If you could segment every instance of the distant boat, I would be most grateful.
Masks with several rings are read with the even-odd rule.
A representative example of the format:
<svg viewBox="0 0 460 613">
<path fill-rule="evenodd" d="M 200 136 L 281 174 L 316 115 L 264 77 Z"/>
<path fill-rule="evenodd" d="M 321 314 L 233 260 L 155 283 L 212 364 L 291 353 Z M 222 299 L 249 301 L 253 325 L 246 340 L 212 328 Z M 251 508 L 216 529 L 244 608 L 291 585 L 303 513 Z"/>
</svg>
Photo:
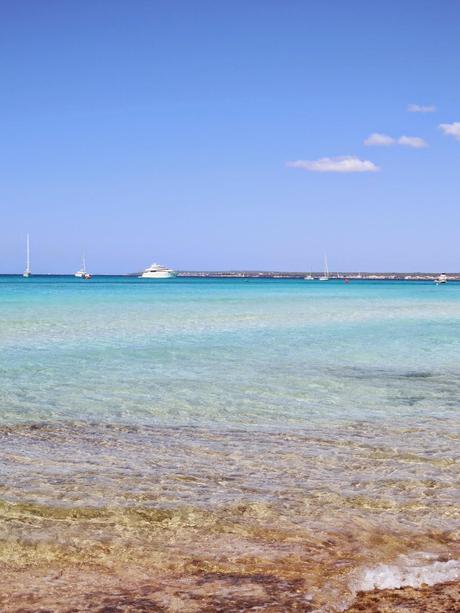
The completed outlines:
<svg viewBox="0 0 460 613">
<path fill-rule="evenodd" d="M 436 278 L 435 282 L 437 285 L 442 284 L 446 284 L 447 282 L 447 277 L 445 273 L 441 273 L 437 279 Z"/>
<path fill-rule="evenodd" d="M 26 245 L 26 267 L 23 273 L 23 278 L 27 278 L 31 276 L 30 261 L 30 239 L 29 234 L 27 234 Z"/>
<path fill-rule="evenodd" d="M 78 278 L 81 278 L 87 280 L 92 278 L 91 274 L 87 272 L 86 267 L 86 261 L 85 254 L 83 254 L 82 259 L 82 266 L 80 270 L 76 272 L 74 276 Z"/>
<path fill-rule="evenodd" d="M 329 273 L 327 257 L 325 254 L 324 261 L 324 272 L 323 276 L 320 276 L 319 279 L 321 281 L 328 281 L 329 279 Z"/>
<path fill-rule="evenodd" d="M 310 281 L 314 280 L 314 278 L 311 273 L 311 271 L 309 274 L 304 277 L 304 280 Z"/>
<path fill-rule="evenodd" d="M 160 265 L 154 262 L 152 265 L 145 269 L 143 273 L 138 278 L 159 279 L 164 279 L 171 278 L 175 276 L 175 271 L 169 268 Z"/>
</svg>

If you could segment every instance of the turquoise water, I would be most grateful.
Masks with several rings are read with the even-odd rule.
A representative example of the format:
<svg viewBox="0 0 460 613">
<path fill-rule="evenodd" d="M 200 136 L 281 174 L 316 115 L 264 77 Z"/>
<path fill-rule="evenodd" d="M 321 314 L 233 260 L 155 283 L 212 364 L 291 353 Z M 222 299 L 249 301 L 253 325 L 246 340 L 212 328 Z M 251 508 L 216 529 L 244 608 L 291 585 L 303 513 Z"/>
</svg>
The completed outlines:
<svg viewBox="0 0 460 613">
<path fill-rule="evenodd" d="M 430 283 L 390 282 L 320 283 L 296 281 L 188 280 L 153 282 L 128 278 L 97 278 L 86 284 L 72 278 L 33 278 L 28 280 L 0 277 L 0 332 L 2 408 L 0 419 L 4 422 L 77 418 L 142 423 L 222 425 L 304 426 L 307 421 L 390 419 L 412 419 L 418 416 L 447 416 L 455 410 L 459 394 L 460 314 L 460 283 L 440 288 Z"/>
<path fill-rule="evenodd" d="M 32 555 L 36 568 L 45 562 L 71 566 L 89 558 L 117 573 L 115 559 L 147 569 L 151 578 L 167 571 L 154 555 L 160 545 L 168 553 L 168 568 L 187 576 L 186 560 L 198 558 L 224 575 L 237 566 L 251 574 L 264 572 L 300 574 L 306 595 L 334 607 L 351 591 L 351 578 L 361 569 L 417 552 L 449 559 L 457 555 L 459 523 L 457 486 L 460 434 L 458 428 L 460 389 L 460 282 L 442 286 L 421 282 L 308 282 L 300 280 L 182 279 L 156 281 L 100 276 L 88 282 L 68 277 L 0 277 L 0 500 L 6 528 L 2 534 L 3 560 L 27 574 Z M 172 513 L 175 528 L 155 525 L 156 546 L 146 547 L 145 526 L 133 520 L 132 511 Z M 103 562 L 93 551 L 102 541 L 107 548 Z M 89 510 L 97 514 L 98 528 L 87 522 Z M 56 518 L 57 509 L 70 510 L 70 515 Z M 376 545 L 375 533 L 386 536 Z M 133 559 L 122 558 L 129 547 Z M 325 568 L 329 587 L 324 586 Z"/>
</svg>

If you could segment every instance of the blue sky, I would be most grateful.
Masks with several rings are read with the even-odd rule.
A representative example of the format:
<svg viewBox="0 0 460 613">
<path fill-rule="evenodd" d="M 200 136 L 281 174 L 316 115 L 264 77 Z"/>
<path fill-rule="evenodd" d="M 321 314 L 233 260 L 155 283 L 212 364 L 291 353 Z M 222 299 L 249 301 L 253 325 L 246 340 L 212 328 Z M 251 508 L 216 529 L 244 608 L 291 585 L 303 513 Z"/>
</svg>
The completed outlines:
<svg viewBox="0 0 460 613">
<path fill-rule="evenodd" d="M 93 272 L 126 272 L 140 270 L 154 260 L 181 269 L 245 269 L 318 270 L 327 251 L 331 270 L 460 270 L 460 173 L 460 4 L 451 0 L 402 2 L 266 0 L 241 1 L 139 0 L 24 0 L 3 4 L 0 25 L 1 88 L 0 105 L 2 120 L 0 163 L 0 272 L 15 272 L 23 269 L 25 234 L 31 232 L 33 272 L 71 272 L 77 268 L 83 248 Z M 420 112 L 408 112 L 409 104 L 436 108 Z"/>
</svg>

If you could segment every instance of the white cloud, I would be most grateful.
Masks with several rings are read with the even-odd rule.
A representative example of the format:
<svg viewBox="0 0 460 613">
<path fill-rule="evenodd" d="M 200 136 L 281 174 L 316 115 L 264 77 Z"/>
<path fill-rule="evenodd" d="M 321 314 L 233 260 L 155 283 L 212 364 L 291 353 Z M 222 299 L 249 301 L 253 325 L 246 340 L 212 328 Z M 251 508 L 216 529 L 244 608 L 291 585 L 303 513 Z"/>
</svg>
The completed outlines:
<svg viewBox="0 0 460 613">
<path fill-rule="evenodd" d="M 406 136 L 404 135 L 398 138 L 394 138 L 388 135 L 380 133 L 373 133 L 363 141 L 366 146 L 390 146 L 398 144 L 403 146 L 407 146 L 413 148 L 423 148 L 428 146 L 426 142 L 423 138 L 414 136 Z"/>
<path fill-rule="evenodd" d="M 426 142 L 423 138 L 414 136 L 401 136 L 398 140 L 399 145 L 407 146 L 413 148 L 424 148 L 428 146 Z"/>
<path fill-rule="evenodd" d="M 367 146 L 388 146 L 392 145 L 396 142 L 394 138 L 385 134 L 379 133 L 372 133 L 363 143 Z"/>
<path fill-rule="evenodd" d="M 439 127 L 444 133 L 445 135 L 449 135 L 454 137 L 455 139 L 460 140 L 460 122 L 454 122 L 450 124 L 440 124 Z"/>
<path fill-rule="evenodd" d="M 436 111 L 436 107 L 433 105 L 424 106 L 424 105 L 413 104 L 409 104 L 407 108 L 408 113 L 409 112 L 416 113 L 431 113 Z"/>
<path fill-rule="evenodd" d="M 335 172 L 340 173 L 373 172 L 380 170 L 374 163 L 368 160 L 362 160 L 355 156 L 342 156 L 340 157 L 326 157 L 315 160 L 300 160 L 287 162 L 287 166 L 293 168 L 298 168 L 313 172 Z"/>
</svg>

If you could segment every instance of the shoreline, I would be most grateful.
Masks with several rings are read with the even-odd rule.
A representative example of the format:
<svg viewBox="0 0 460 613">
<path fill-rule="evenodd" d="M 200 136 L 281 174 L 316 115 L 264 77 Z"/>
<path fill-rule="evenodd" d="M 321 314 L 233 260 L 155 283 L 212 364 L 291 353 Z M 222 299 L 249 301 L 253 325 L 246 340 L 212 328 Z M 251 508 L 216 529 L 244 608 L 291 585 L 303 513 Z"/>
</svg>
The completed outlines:
<svg viewBox="0 0 460 613">
<path fill-rule="evenodd" d="M 332 613 L 453 613 L 460 610 L 460 580 L 443 581 L 430 586 L 407 587 L 361 591 L 342 600 L 342 604 L 318 603 L 310 595 L 300 579 L 289 579 L 270 574 L 248 574 L 244 572 L 224 573 L 211 571 L 179 576 L 172 573 L 159 576 L 149 576 L 145 569 L 127 568 L 120 574 L 114 575 L 92 568 L 64 568 L 51 567 L 44 569 L 18 572 L 7 585 L 1 580 L 0 606 L 3 613 L 17 613 L 21 611 L 48 610 L 58 613 L 93 611 L 136 611 L 170 613 L 182 612 L 193 613 L 234 613 L 255 609 L 272 613 L 295 611 L 313 613 L 319 609 Z"/>
<path fill-rule="evenodd" d="M 395 613 L 399 612 L 412 613 L 453 613 L 460 610 L 460 580 L 441 582 L 431 586 L 425 585 L 416 588 L 408 587 L 362 592 L 358 593 L 352 605 L 346 609 L 344 613 Z"/>
</svg>

